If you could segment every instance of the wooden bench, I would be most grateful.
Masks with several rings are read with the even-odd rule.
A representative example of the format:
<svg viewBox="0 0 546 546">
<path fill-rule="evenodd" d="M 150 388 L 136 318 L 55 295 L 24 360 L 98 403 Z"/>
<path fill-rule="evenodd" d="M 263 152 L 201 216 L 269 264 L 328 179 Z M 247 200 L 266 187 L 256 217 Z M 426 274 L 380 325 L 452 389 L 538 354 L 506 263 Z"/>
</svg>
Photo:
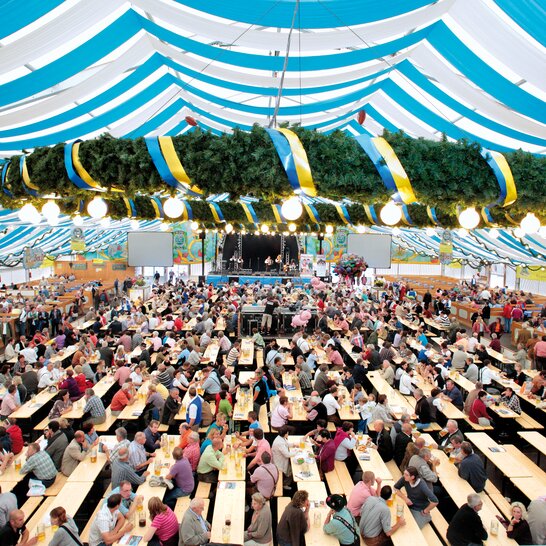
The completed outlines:
<svg viewBox="0 0 546 546">
<path fill-rule="evenodd" d="M 394 460 L 392 460 L 386 463 L 385 463 L 394 480 L 398 480 L 402 475 L 402 473 Z"/>
<path fill-rule="evenodd" d="M 528 430 L 540 430 L 544 429 L 544 426 L 527 414 L 522 412 L 520 416 L 514 419 L 523 429 Z"/>
<path fill-rule="evenodd" d="M 48 425 L 50 421 L 49 417 L 47 417 L 40 421 L 34 428 L 34 430 L 37 431 L 43 432 L 44 430 Z"/>
<path fill-rule="evenodd" d="M 341 489 L 345 494 L 348 499 L 355 485 L 344 461 L 335 461 L 335 471 L 337 474 L 341 487 Z"/>
<path fill-rule="evenodd" d="M 282 515 L 287 505 L 291 502 L 291 498 L 287 497 L 278 497 L 277 500 L 277 517 L 279 522 L 280 520 Z"/>
<path fill-rule="evenodd" d="M 265 405 L 260 406 L 260 411 L 258 420 L 262 429 L 263 429 L 264 433 L 269 433 L 270 431 L 269 421 L 267 413 L 267 409 Z"/>
<path fill-rule="evenodd" d="M 488 479 L 485 485 L 485 492 L 499 511 L 507 518 L 510 519 L 512 516 L 512 512 L 510 504 L 494 484 Z M 482 493 L 480 496 L 484 495 Z"/>
<path fill-rule="evenodd" d="M 54 496 L 58 495 L 60 491 L 63 487 L 68 479 L 69 478 L 61 473 L 58 473 L 54 484 L 45 490 L 45 496 Z"/>
<path fill-rule="evenodd" d="M 327 430 L 330 432 L 336 432 L 336 427 L 334 423 L 332 422 L 328 422 L 327 425 Z"/>
<path fill-rule="evenodd" d="M 110 407 L 109 407 L 105 409 L 106 414 L 106 418 L 104 423 L 95 425 L 94 427 L 96 432 L 108 432 L 115 422 L 116 422 L 117 418 L 116 416 L 112 415 Z"/>
<path fill-rule="evenodd" d="M 279 474 L 274 494 L 273 496 L 276 497 L 282 497 L 283 493 L 283 473 L 279 471 Z"/>
<path fill-rule="evenodd" d="M 428 427 L 426 429 L 422 429 L 421 433 L 422 432 L 437 432 L 441 430 L 442 430 L 442 428 L 439 424 L 434 422 L 435 423 L 430 423 Z"/>
<path fill-rule="evenodd" d="M 181 497 L 177 499 L 176 505 L 174 511 L 175 515 L 176 515 L 179 522 L 181 521 L 185 513 L 189 507 L 191 500 L 189 496 Z M 204 509 L 203 513 L 206 518 L 209 509 L 210 501 L 207 497 L 207 499 L 203 499 L 204 501 Z"/>
<path fill-rule="evenodd" d="M 161 432 L 168 432 L 169 428 L 169 426 L 165 424 L 160 424 L 158 428 L 158 431 Z"/>
<path fill-rule="evenodd" d="M 437 508 L 436 508 L 431 511 L 432 525 L 439 536 L 447 543 L 447 537 L 448 523 L 440 512 Z"/>
<path fill-rule="evenodd" d="M 327 484 L 331 494 L 342 494 L 343 490 L 341 483 L 336 471 L 334 470 L 330 472 L 325 472 L 324 475 Z"/>
<path fill-rule="evenodd" d="M 209 498 L 210 493 L 211 489 L 211 483 L 199 482 L 196 490 L 195 497 L 199 497 L 205 499 Z"/>
<path fill-rule="evenodd" d="M 32 515 L 40 505 L 45 497 L 39 496 L 35 497 L 29 497 L 26 501 L 20 508 L 25 515 L 25 521 L 28 521 Z"/>
<path fill-rule="evenodd" d="M 256 363 L 257 367 L 259 368 L 264 366 L 264 363 L 263 350 L 256 349 L 255 351 L 255 355 Z"/>
<path fill-rule="evenodd" d="M 90 517 L 85 527 L 80 535 L 80 537 L 82 542 L 87 543 L 89 539 L 89 534 L 93 521 L 95 520 L 98 513 L 101 508 L 102 508 L 103 504 L 102 500 L 101 500 Z"/>
<path fill-rule="evenodd" d="M 474 423 L 470 421 L 469 417 L 465 417 L 465 421 L 473 430 L 478 431 L 482 431 L 493 430 L 493 427 L 489 425 L 490 426 L 485 426 Z"/>
<path fill-rule="evenodd" d="M 430 524 L 426 524 L 421 530 L 422 533 L 426 540 L 427 546 L 443 546 L 443 543 L 432 526 Z"/>
</svg>

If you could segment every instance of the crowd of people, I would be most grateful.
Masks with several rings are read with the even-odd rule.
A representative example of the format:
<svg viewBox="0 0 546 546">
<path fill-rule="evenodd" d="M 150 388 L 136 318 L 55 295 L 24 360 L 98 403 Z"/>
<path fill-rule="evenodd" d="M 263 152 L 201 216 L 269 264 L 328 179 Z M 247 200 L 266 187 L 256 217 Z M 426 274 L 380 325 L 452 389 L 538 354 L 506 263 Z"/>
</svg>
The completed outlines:
<svg viewBox="0 0 546 546">
<path fill-rule="evenodd" d="M 160 423 L 179 432 L 179 443 L 171 450 L 174 463 L 158 485 L 167 487 L 164 498 L 152 497 L 147 504 L 151 525 L 144 540 L 166 544 L 202 545 L 210 540 L 210 523 L 206 521 L 203 498 L 193 498 L 180 521 L 174 512 L 178 498 L 192 495 L 198 482 L 217 484 L 224 459 L 232 448 L 244 453 L 247 463 L 248 525 L 245 532 L 245 545 L 268 544 L 274 537 L 280 545 L 300 545 L 309 526 L 309 496 L 305 490 L 295 491 L 290 461 L 295 452 L 289 436 L 301 432 L 311 441 L 321 477 L 334 469 L 335 461 L 343 461 L 356 482 L 350 496 L 332 494 L 325 500 L 331 511 L 322 528 L 345 545 L 354 544 L 361 535 L 367 545 L 385 545 L 406 520 L 400 518 L 392 525 L 388 504 L 393 495 L 408 506 L 419 528 L 430 522 L 432 509 L 450 510 L 450 500 L 441 483 L 432 449 L 443 449 L 457 466 L 459 475 L 478 493 L 483 492 L 487 478 L 482 461 L 465 440 L 457 422 L 442 417 L 443 404 L 449 402 L 465 412 L 472 423 L 492 422 L 488 407 L 499 383 L 482 341 L 491 328 L 483 314 L 488 302 L 503 301 L 500 296 L 477 294 L 483 305 L 470 331 L 449 314 L 449 294 L 425 292 L 422 302 L 404 283 L 386 287 L 378 299 L 366 286 L 329 286 L 319 291 L 308 285 L 298 289 L 291 285 L 231 284 L 217 288 L 175 281 L 155 285 L 150 301 L 129 302 L 122 288 L 86 309 L 79 322 L 65 316 L 54 330 L 52 321 L 34 331 L 21 324 L 19 337 L 9 340 L 0 379 L 7 389 L 0 408 L 1 472 L 25 447 L 21 429 L 11 415 L 29 398 L 44 389 L 59 390 L 50 410 L 44 449 L 38 443 L 28 442 L 25 462 L 20 471 L 50 487 L 59 473 L 69 476 L 90 450 L 102 449 L 109 460 L 100 477 L 114 488 L 91 525 L 89 546 L 111 545 L 132 528 L 133 514 L 143 510 L 141 498 L 133 492 L 148 479 L 155 452 L 163 446 Z M 138 388 L 147 381 L 146 405 L 140 418 L 117 428 L 115 445 L 102 443 L 94 428 L 106 420 L 105 401 L 94 393 L 93 386 L 109 373 L 117 390 L 109 403 L 112 415 L 117 417 L 137 399 Z M 237 338 L 240 308 L 247 303 L 257 303 L 269 310 L 261 326 L 253 331 L 254 346 L 262 351 L 264 365 L 255 369 L 251 380 L 239 381 L 241 340 Z M 526 508 L 514 502 L 512 521 L 503 521 L 509 535 L 525 545 L 530 532 L 535 544 L 544 543 L 544 498 Z M 359 431 L 369 434 L 370 444 L 386 463 L 393 460 L 403 475 L 391 488 L 371 472 L 362 472 L 353 451 Z M 453 545 L 481 543 L 488 533 L 477 525 L 478 497 L 470 496 L 467 504 L 453 513 L 447 536 Z M 285 350 L 265 334 L 274 334 L 275 322 L 268 317 L 281 307 L 316 311 L 316 322 L 295 330 Z M 415 399 L 415 413 L 395 414 L 386 395 L 372 395 L 366 375 L 376 369 L 391 387 Z M 32 544 L 32 538 L 25 536 L 17 504 L 4 511 L 3 531 L 8 544 Z M 295 421 L 282 376 L 294 362 L 292 374 L 304 396 L 305 421 Z M 53 540 L 68 546 L 72 533 L 78 538 L 78 528 L 61 506 L 50 517 L 62 522 Z M 270 504 L 281 478 L 285 495 L 294 493 L 274 532 Z M 425 334 L 424 318 L 435 319 L 446 340 L 435 350 Z M 253 408 L 242 422 L 234 420 L 234 404 L 245 392 L 252 398 Z M 466 398 L 449 374 L 457 369 L 476 385 Z M 428 445 L 414 430 L 427 430 L 433 422 L 443 427 L 436 444 Z M 342 422 L 337 411 L 348 396 L 360 419 Z M 84 400 L 83 418 L 75 423 L 63 417 L 80 398 Z M 542 371 L 532 382 L 532 395 L 544 399 L 546 377 Z M 512 389 L 502 389 L 502 399 L 516 411 L 518 399 Z M 264 432 L 260 417 L 264 406 L 269 409 L 271 433 Z M 219 344 L 218 358 L 210 362 L 204 354 L 211 343 Z M 60 352 L 72 346 L 76 349 L 63 368 Z M 428 397 L 415 381 L 418 375 L 432 387 Z M 524 361 L 512 373 L 515 380 L 524 381 Z M 461 297 L 478 291 L 471 286 L 460 289 Z M 183 422 L 175 422 L 187 397 Z M 79 330 L 80 322 L 90 323 L 87 333 Z M 350 349 L 343 348 L 342 339 L 349 339 Z M 226 328 L 216 329 L 221 318 Z"/>
</svg>

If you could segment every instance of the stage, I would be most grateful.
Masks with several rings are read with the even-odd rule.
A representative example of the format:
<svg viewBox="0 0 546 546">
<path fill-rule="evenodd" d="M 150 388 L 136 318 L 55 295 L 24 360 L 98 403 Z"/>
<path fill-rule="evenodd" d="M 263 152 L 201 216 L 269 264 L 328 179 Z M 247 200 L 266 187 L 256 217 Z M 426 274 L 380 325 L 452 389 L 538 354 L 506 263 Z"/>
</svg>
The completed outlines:
<svg viewBox="0 0 546 546">
<path fill-rule="evenodd" d="M 277 283 L 286 283 L 289 279 L 294 286 L 302 286 L 311 282 L 311 276 L 295 276 L 287 274 L 280 275 L 275 273 L 265 274 L 239 274 L 236 272 L 229 272 L 231 273 L 219 274 L 210 274 L 206 276 L 207 285 L 211 283 L 215 286 L 232 282 L 238 282 L 239 284 L 243 284 L 247 283 L 252 284 L 258 281 L 263 284 L 271 285 Z"/>
</svg>

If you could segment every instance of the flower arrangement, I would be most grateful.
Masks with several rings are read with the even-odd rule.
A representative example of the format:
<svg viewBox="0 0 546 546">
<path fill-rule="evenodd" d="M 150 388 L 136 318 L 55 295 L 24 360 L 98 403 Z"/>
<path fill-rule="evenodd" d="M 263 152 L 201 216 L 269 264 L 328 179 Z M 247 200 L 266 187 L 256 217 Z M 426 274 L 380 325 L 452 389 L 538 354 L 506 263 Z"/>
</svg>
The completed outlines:
<svg viewBox="0 0 546 546">
<path fill-rule="evenodd" d="M 336 264 L 334 268 L 334 272 L 341 277 L 349 279 L 359 278 L 366 270 L 368 266 L 363 258 L 355 254 L 343 254 L 340 259 Z"/>
</svg>

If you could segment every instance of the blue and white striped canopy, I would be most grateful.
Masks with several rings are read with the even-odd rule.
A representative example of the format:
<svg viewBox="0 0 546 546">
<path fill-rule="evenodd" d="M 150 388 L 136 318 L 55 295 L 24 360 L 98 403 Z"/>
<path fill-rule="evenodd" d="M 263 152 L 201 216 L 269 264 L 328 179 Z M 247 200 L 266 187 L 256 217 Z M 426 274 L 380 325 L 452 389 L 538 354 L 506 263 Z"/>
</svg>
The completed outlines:
<svg viewBox="0 0 546 546">
<path fill-rule="evenodd" d="M 403 130 L 411 136 L 438 139 L 445 133 L 450 139 L 468 138 L 498 151 L 521 148 L 534 153 L 546 152 L 546 6 L 543 0 L 299 0 L 296 13 L 296 0 L 2 0 L 0 36 L 0 156 L 75 139 L 90 138 L 106 132 L 118 137 L 179 134 L 193 129 L 184 119 L 192 115 L 202 128 L 218 132 L 250 127 L 255 123 L 267 125 L 273 114 L 286 53 L 289 48 L 284 85 L 277 121 L 295 123 L 327 132 L 339 127 L 352 133 L 380 134 L 384 129 Z M 362 128 L 355 119 L 362 108 L 368 114 Z"/>
</svg>

